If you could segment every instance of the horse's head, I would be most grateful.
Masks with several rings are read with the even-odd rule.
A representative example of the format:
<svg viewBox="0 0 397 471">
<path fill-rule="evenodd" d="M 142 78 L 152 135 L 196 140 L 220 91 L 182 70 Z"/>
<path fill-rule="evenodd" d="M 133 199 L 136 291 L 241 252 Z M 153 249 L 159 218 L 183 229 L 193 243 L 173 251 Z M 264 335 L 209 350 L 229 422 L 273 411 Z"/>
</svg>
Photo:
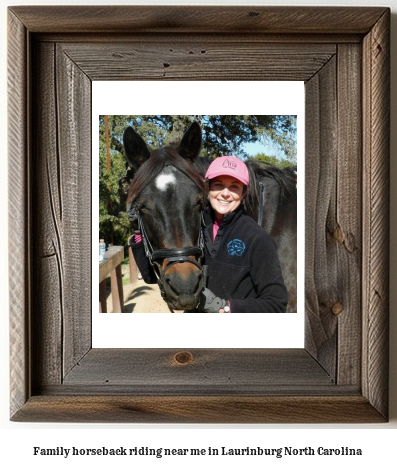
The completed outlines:
<svg viewBox="0 0 397 471">
<path fill-rule="evenodd" d="M 206 196 L 206 189 L 203 179 L 193 166 L 194 160 L 198 157 L 201 146 L 201 129 L 197 123 L 193 123 L 183 137 L 178 148 L 165 147 L 150 152 L 142 138 L 130 127 L 125 130 L 123 138 L 125 153 L 131 167 L 138 169 L 131 184 L 128 199 L 135 208 L 137 219 L 136 223 L 142 233 L 150 257 L 160 281 L 159 285 L 168 304 L 175 310 L 193 309 L 197 306 L 199 296 L 203 288 L 203 272 L 200 264 L 201 250 L 201 212 Z"/>
</svg>

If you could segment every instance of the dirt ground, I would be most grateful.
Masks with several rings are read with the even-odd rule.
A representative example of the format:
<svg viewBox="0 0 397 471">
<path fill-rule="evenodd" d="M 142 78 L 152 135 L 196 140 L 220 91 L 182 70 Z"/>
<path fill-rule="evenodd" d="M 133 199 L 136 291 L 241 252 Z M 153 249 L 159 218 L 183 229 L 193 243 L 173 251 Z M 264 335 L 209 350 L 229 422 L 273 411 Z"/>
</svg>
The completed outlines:
<svg viewBox="0 0 397 471">
<path fill-rule="evenodd" d="M 166 304 L 162 298 L 157 284 L 147 284 L 142 280 L 138 280 L 132 283 L 129 282 L 128 267 L 122 267 L 123 279 L 127 280 L 127 284 L 123 284 L 124 304 L 124 313 L 168 313 L 170 312 Z M 113 312 L 112 303 L 112 298 L 109 288 L 107 291 L 107 312 Z"/>
<path fill-rule="evenodd" d="M 158 287 L 157 284 L 153 285 L 148 285 L 142 280 L 137 280 L 135 283 L 126 285 L 124 287 L 124 312 L 145 313 L 166 313 L 170 312 L 166 304 L 163 300 Z"/>
</svg>

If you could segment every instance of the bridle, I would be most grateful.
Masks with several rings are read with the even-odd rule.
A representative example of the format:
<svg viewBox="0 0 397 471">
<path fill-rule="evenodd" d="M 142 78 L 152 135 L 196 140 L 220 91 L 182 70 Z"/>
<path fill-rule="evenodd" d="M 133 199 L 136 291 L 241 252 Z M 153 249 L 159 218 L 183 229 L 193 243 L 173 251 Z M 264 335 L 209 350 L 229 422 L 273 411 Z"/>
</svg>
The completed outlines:
<svg viewBox="0 0 397 471">
<path fill-rule="evenodd" d="M 132 202 L 129 209 L 129 217 L 136 218 L 138 224 L 138 228 L 141 233 L 145 254 L 153 268 L 161 294 L 171 312 L 174 312 L 168 301 L 164 287 L 164 279 L 166 274 L 171 267 L 180 263 L 190 263 L 196 266 L 203 273 L 203 269 L 201 264 L 204 254 L 204 240 L 202 228 L 203 217 L 202 210 L 200 213 L 200 227 L 197 245 L 188 247 L 164 249 L 154 249 L 146 231 L 137 202 Z M 163 268 L 161 261 L 165 260 L 169 263 Z M 196 258 L 191 258 L 193 256 Z"/>
<path fill-rule="evenodd" d="M 258 212 L 257 223 L 260 227 L 261 226 L 263 218 L 264 197 L 265 187 L 264 189 L 264 185 L 260 180 L 259 185 L 259 192 L 260 190 L 259 201 Z"/>
<path fill-rule="evenodd" d="M 190 263 L 196 266 L 201 272 L 202 270 L 201 262 L 204 252 L 204 244 L 202 228 L 200 227 L 198 241 L 196 246 L 178 248 L 162 249 L 154 250 L 149 238 L 145 229 L 139 209 L 135 203 L 135 208 L 131 208 L 134 213 L 136 214 L 138 225 L 142 238 L 145 254 L 153 268 L 161 294 L 171 312 L 174 312 L 167 298 L 164 286 L 164 279 L 167 272 L 172 266 L 181 263 Z M 159 261 L 164 259 L 169 262 L 164 268 Z M 193 256 L 198 258 L 196 259 L 190 258 Z M 202 218 L 202 214 L 200 212 L 200 218 Z"/>
</svg>

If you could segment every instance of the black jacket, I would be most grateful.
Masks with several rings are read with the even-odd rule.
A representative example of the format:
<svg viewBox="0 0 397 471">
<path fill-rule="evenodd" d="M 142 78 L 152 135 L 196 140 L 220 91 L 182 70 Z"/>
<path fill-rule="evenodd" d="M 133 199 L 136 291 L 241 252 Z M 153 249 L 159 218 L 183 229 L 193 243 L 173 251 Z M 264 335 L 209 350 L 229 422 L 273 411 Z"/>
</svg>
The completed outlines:
<svg viewBox="0 0 397 471">
<path fill-rule="evenodd" d="M 209 206 L 204 212 L 204 219 L 205 225 L 204 232 L 205 252 L 204 256 L 207 267 L 207 288 L 217 296 L 229 301 L 232 313 L 277 313 L 286 312 L 288 296 L 282 275 L 275 242 L 253 219 L 248 216 L 243 207 L 239 206 L 234 212 L 226 215 L 218 231 L 215 241 L 213 243 L 213 212 Z"/>
</svg>

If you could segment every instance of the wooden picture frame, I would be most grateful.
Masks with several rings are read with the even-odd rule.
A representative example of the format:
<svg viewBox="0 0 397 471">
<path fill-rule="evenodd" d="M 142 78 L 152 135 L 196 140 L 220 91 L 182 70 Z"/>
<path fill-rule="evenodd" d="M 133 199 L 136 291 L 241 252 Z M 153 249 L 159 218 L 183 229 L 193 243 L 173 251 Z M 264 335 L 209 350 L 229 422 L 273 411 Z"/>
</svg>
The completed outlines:
<svg viewBox="0 0 397 471">
<path fill-rule="evenodd" d="M 389 74 L 389 34 L 390 12 L 388 8 L 304 7 L 93 6 L 9 7 L 8 16 L 10 247 L 11 421 L 65 422 L 326 423 L 383 422 L 388 420 Z M 92 80 L 149 80 L 303 80 L 306 84 L 306 233 L 305 252 L 306 320 L 304 349 L 191 349 L 182 341 L 172 349 L 91 349 L 91 262 L 90 237 L 91 126 L 90 105 Z"/>
</svg>

